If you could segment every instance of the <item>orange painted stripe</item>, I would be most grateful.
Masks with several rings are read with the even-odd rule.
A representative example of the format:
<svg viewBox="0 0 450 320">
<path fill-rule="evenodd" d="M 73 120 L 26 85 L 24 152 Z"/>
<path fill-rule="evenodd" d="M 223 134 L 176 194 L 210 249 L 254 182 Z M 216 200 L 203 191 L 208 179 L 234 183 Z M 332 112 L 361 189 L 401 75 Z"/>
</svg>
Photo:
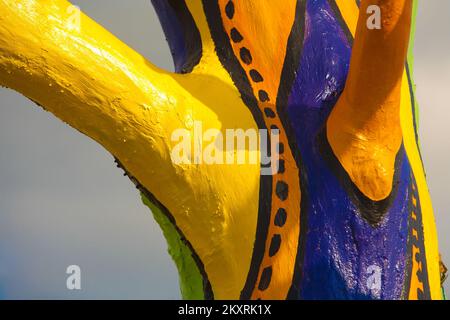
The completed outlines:
<svg viewBox="0 0 450 320">
<path fill-rule="evenodd" d="M 409 40 L 411 22 L 412 4 L 411 0 L 362 0 L 356 35 L 353 47 L 349 72 L 344 91 L 328 119 L 327 126 L 327 134 L 330 145 L 334 153 L 354 183 L 363 194 L 372 200 L 379 201 L 388 197 L 392 190 L 394 173 L 395 159 L 402 142 L 402 131 L 400 117 L 402 82 Z M 369 4 L 378 4 L 383 16 L 381 29 L 368 29 L 365 23 L 369 16 L 366 12 Z"/>
<path fill-rule="evenodd" d="M 285 171 L 273 176 L 272 206 L 269 230 L 267 236 L 265 254 L 259 271 L 255 288 L 251 299 L 285 299 L 292 284 L 300 230 L 300 204 L 301 194 L 298 168 L 289 145 L 287 135 L 283 128 L 281 120 L 276 113 L 276 103 L 281 76 L 285 59 L 288 41 L 295 19 L 297 0 L 284 0 L 282 5 L 275 5 L 271 2 L 265 0 L 245 1 L 234 1 L 234 12 L 231 19 L 225 9 L 230 0 L 219 0 L 225 31 L 231 36 L 232 32 L 238 32 L 242 38 L 239 42 L 231 41 L 234 52 L 248 76 L 255 95 L 259 101 L 259 108 L 264 116 L 264 121 L 269 130 L 273 125 L 280 129 L 279 138 L 284 147 L 285 151 L 279 158 L 285 162 Z M 287 199 L 280 199 L 276 194 L 276 188 L 279 181 L 285 182 L 289 188 Z M 274 222 L 276 214 L 280 208 L 285 209 L 287 213 L 287 220 L 283 227 L 276 226 Z M 257 289 L 263 279 L 263 270 L 267 268 L 271 268 L 272 272 L 269 285 L 262 290 Z M 269 252 L 273 236 L 281 238 L 281 244 L 277 253 L 270 257 Z M 261 90 L 265 92 L 269 100 L 264 102 L 259 98 Z M 268 108 L 274 112 L 273 116 L 267 116 L 264 111 Z M 246 59 L 241 56 L 242 49 L 247 52 Z M 261 77 L 253 78 L 251 73 L 257 72 Z"/>
<path fill-rule="evenodd" d="M 416 261 L 415 256 L 418 253 L 420 253 L 420 250 L 415 246 L 413 246 L 411 261 L 412 263 L 412 269 L 411 282 L 409 294 L 409 300 L 418 300 L 418 290 L 424 291 L 424 286 L 417 276 L 417 272 L 422 271 L 422 267 L 421 263 Z"/>
<path fill-rule="evenodd" d="M 356 1 L 352 0 L 335 0 L 336 3 L 342 16 L 350 31 L 353 37 L 355 36 L 357 25 L 359 13 L 359 9 L 356 3 Z"/>
</svg>

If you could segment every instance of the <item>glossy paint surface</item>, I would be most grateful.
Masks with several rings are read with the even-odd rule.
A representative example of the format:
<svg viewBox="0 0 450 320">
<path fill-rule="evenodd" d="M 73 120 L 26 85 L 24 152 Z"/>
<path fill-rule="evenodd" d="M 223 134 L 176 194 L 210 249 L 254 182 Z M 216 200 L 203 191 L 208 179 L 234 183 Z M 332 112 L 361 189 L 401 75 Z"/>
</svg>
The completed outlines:
<svg viewBox="0 0 450 320">
<path fill-rule="evenodd" d="M 441 299 L 437 242 L 432 210 L 418 148 L 415 124 L 415 102 L 409 62 L 397 84 L 399 99 L 393 102 L 399 114 L 398 121 L 372 121 L 373 131 L 393 126 L 400 135 L 398 149 L 391 149 L 389 179 L 374 175 L 362 165 L 352 168 L 334 147 L 338 144 L 327 136 L 327 122 L 349 81 L 349 72 L 359 13 L 357 1 L 300 0 L 274 4 L 258 0 L 245 2 L 197 0 L 181 1 L 152 1 L 171 47 L 177 73 L 173 74 L 158 69 L 85 16 L 81 17 L 81 30 L 70 28 L 67 23 L 69 2 L 53 0 L 44 5 L 37 1 L 2 1 L 0 5 L 0 84 L 21 92 L 67 123 L 98 142 L 114 155 L 151 204 L 165 215 L 156 218 L 165 231 L 177 264 L 186 298 L 247 299 Z M 260 176 L 259 165 L 176 165 L 170 161 L 171 134 L 182 127 L 194 133 L 194 120 L 203 122 L 204 129 L 280 129 L 283 169 L 273 176 Z M 375 290 L 367 285 L 374 267 L 381 271 L 381 287 Z M 381 168 L 386 162 L 369 146 L 361 152 Z M 397 14 L 412 14 L 406 8 L 412 1 L 402 1 L 406 6 L 395 6 L 393 1 L 382 1 Z M 331 119 L 335 127 L 354 127 L 352 117 Z M 372 104 L 376 114 L 383 104 L 373 103 L 371 96 L 358 92 L 363 98 L 361 105 Z M 360 50 L 360 56 L 380 59 L 376 52 Z M 410 35 L 404 31 L 398 38 L 406 42 Z M 237 150 L 247 155 L 260 150 Z M 362 1 L 362 7 L 379 1 Z M 377 188 L 368 188 L 363 180 Z M 378 38 L 379 45 L 388 45 Z"/>
</svg>

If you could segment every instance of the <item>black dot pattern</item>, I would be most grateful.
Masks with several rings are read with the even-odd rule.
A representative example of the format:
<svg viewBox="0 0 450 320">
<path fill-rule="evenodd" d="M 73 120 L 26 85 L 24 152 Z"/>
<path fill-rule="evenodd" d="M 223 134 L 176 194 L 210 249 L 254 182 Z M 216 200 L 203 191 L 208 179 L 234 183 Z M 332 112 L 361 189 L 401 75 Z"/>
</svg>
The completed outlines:
<svg viewBox="0 0 450 320">
<path fill-rule="evenodd" d="M 279 208 L 275 217 L 275 222 L 274 220 L 275 225 L 279 227 L 283 227 L 285 225 L 287 218 L 287 213 L 285 209 L 283 208 Z"/>
<path fill-rule="evenodd" d="M 241 59 L 245 64 L 249 65 L 251 64 L 253 60 L 252 56 L 250 52 L 247 48 L 244 47 L 240 49 L 240 55 Z"/>
<path fill-rule="evenodd" d="M 272 275 L 272 267 L 269 266 L 264 269 L 261 275 L 261 278 L 258 287 L 259 290 L 262 291 L 266 290 L 269 286 L 271 281 Z"/>
<path fill-rule="evenodd" d="M 280 234 L 275 234 L 272 238 L 269 250 L 269 256 L 272 257 L 279 251 L 281 243 L 281 238 Z"/>
<path fill-rule="evenodd" d="M 259 100 L 262 102 L 266 102 L 270 101 L 270 100 L 269 96 L 267 92 L 263 90 L 260 90 L 258 94 Z"/>
<path fill-rule="evenodd" d="M 254 82 L 259 83 L 259 82 L 263 82 L 264 80 L 262 76 L 258 71 L 253 69 L 253 70 L 250 71 L 250 76 Z"/>
<path fill-rule="evenodd" d="M 288 185 L 283 181 L 278 181 L 276 187 L 276 193 L 277 195 L 280 200 L 285 201 L 288 197 Z"/>
<path fill-rule="evenodd" d="M 258 288 L 261 291 L 266 290 L 270 285 L 272 277 L 272 266 L 265 266 L 261 273 L 259 281 Z M 288 184 L 280 179 L 277 183 L 274 192 L 279 200 L 283 201 L 287 200 L 289 191 Z M 271 259 L 274 256 L 279 252 L 282 242 L 281 234 L 277 234 L 272 235 L 268 254 Z M 288 215 L 285 208 L 278 208 L 274 220 L 274 225 L 280 228 L 284 227 L 287 221 Z M 239 49 L 239 57 L 242 63 L 249 65 L 253 65 L 253 58 L 249 49 L 242 45 Z M 244 37 L 237 28 L 232 28 L 229 35 L 232 42 L 239 44 L 244 41 Z M 249 77 L 253 83 L 263 83 L 264 79 L 263 75 L 253 67 L 249 72 Z M 236 10 L 233 0 L 229 0 L 225 7 L 225 13 L 228 19 L 232 20 L 236 14 L 235 10 Z M 258 98 L 261 103 L 266 103 L 271 100 L 267 91 L 260 89 L 258 92 Z M 277 113 L 271 108 L 266 106 L 264 109 L 264 114 L 267 119 L 273 119 L 277 118 Z M 284 159 L 278 159 L 278 174 L 284 174 L 286 169 Z M 285 147 L 282 142 L 277 145 L 279 156 L 285 153 Z M 269 127 L 273 130 L 277 130 L 280 134 L 280 129 L 277 125 L 273 124 Z"/>
<path fill-rule="evenodd" d="M 243 37 L 239 31 L 235 28 L 233 28 L 230 33 L 231 38 L 233 42 L 238 43 L 242 42 L 243 41 Z"/>
<path fill-rule="evenodd" d="M 235 9 L 233 1 L 229 1 L 226 6 L 225 8 L 225 12 L 227 16 L 229 19 L 233 19 L 235 13 Z"/>
<path fill-rule="evenodd" d="M 282 174 L 283 173 L 285 172 L 285 161 L 283 159 L 279 159 L 278 166 L 278 173 Z"/>
<path fill-rule="evenodd" d="M 275 118 L 276 116 L 275 112 L 270 108 L 266 108 L 265 107 L 264 112 L 266 116 L 266 117 L 271 118 Z"/>
<path fill-rule="evenodd" d="M 278 130 L 279 131 L 280 130 L 278 126 L 276 125 L 271 125 L 270 129 L 273 130 Z"/>
<path fill-rule="evenodd" d="M 417 290 L 417 299 L 420 300 L 425 300 L 425 296 L 423 291 L 419 288 Z"/>
<path fill-rule="evenodd" d="M 425 300 L 429 299 L 429 291 L 427 280 L 426 259 L 424 249 L 422 245 L 424 240 L 423 237 L 423 227 L 420 212 L 419 197 L 416 184 L 413 181 L 410 188 L 411 198 L 411 215 L 408 223 L 410 224 L 410 232 L 411 250 L 418 250 L 411 258 L 418 267 L 416 273 L 411 275 L 417 277 L 418 284 L 419 282 L 422 288 L 416 288 L 417 296 L 418 300 Z M 414 181 L 415 177 L 411 174 L 411 180 Z"/>
</svg>

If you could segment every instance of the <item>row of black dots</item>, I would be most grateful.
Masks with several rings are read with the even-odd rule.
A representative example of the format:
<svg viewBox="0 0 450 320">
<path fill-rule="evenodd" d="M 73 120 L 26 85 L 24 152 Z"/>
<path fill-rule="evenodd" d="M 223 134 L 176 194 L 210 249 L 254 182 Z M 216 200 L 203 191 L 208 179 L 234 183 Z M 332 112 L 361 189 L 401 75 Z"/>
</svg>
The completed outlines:
<svg viewBox="0 0 450 320">
<path fill-rule="evenodd" d="M 421 246 L 420 245 L 419 223 L 418 216 L 419 209 L 418 206 L 418 196 L 416 192 L 417 189 L 413 181 L 412 186 L 412 196 L 411 198 L 413 210 L 412 215 L 412 230 L 415 234 L 410 235 L 413 240 L 413 246 L 419 250 L 412 259 L 416 259 L 415 260 L 419 267 L 416 273 L 419 282 L 423 284 L 424 270 L 423 271 L 424 265 L 424 261 L 423 252 L 420 251 Z M 424 300 L 424 292 L 419 288 L 417 288 L 417 294 L 418 300 Z"/>
<path fill-rule="evenodd" d="M 268 265 L 262 272 L 260 281 L 257 288 L 261 291 L 266 290 L 270 284 L 272 276 L 272 267 Z M 278 181 L 275 190 L 276 196 L 282 201 L 286 201 L 288 197 L 288 184 L 283 181 Z M 279 250 L 281 245 L 281 234 L 276 234 L 272 237 L 268 253 L 270 257 L 275 256 Z M 274 223 L 277 227 L 282 227 L 285 225 L 287 218 L 287 211 L 283 208 L 279 208 L 275 216 Z M 251 65 L 253 61 L 252 55 L 249 49 L 245 47 L 241 47 L 239 51 L 240 60 L 247 65 Z M 230 32 L 230 39 L 236 44 L 241 43 L 244 39 L 241 33 L 236 28 L 232 28 Z M 251 69 L 249 72 L 249 76 L 254 83 L 259 83 L 264 82 L 264 79 L 260 72 L 255 69 Z M 225 8 L 225 13 L 230 20 L 234 19 L 235 11 L 234 1 L 229 0 Z M 258 90 L 258 98 L 261 103 L 268 102 L 270 101 L 269 94 L 264 90 Z M 275 111 L 268 107 L 264 107 L 264 113 L 267 118 L 273 119 L 277 117 Z M 283 159 L 279 159 L 279 173 L 281 174 L 285 172 L 285 163 Z M 280 155 L 284 153 L 284 146 L 281 142 L 278 146 L 278 152 Z M 279 130 L 277 126 L 272 126 L 271 129 Z"/>
<path fill-rule="evenodd" d="M 247 65 L 251 65 L 253 61 L 253 58 L 249 49 L 243 46 L 239 51 L 239 55 L 242 62 Z M 237 44 L 242 42 L 244 39 L 242 35 L 236 28 L 232 28 L 230 32 L 230 37 L 233 42 Z M 225 12 L 228 18 L 231 20 L 234 18 L 235 13 L 235 9 L 234 2 L 231 0 L 229 0 L 225 8 Z M 264 81 L 263 76 L 257 70 L 253 69 L 249 73 L 250 78 L 256 83 L 260 83 Z M 258 99 L 262 102 L 269 102 L 270 98 L 268 94 L 265 90 L 258 90 Z M 264 112 L 267 118 L 276 118 L 275 112 L 270 108 L 265 108 Z"/>
</svg>

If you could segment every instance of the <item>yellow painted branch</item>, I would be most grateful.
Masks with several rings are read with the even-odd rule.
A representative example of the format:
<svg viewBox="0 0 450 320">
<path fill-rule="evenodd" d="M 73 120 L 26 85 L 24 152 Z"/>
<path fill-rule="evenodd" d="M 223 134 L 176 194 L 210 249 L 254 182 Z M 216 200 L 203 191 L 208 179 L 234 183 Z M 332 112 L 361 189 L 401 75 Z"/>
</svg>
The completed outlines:
<svg viewBox="0 0 450 320">
<path fill-rule="evenodd" d="M 182 91 L 172 78 L 152 65 L 86 16 L 82 14 L 78 22 L 72 5 L 64 0 L 33 1 L 1 0 L 0 5 L 0 84 L 18 91 L 39 104 L 73 127 L 99 142 L 115 155 L 121 157 L 124 163 L 131 154 L 129 149 L 138 150 L 143 147 L 134 144 L 140 142 L 138 136 L 154 136 L 158 134 L 159 127 L 148 125 L 163 115 L 170 102 L 176 100 L 175 93 Z M 176 87 L 176 91 L 168 89 Z"/>
<path fill-rule="evenodd" d="M 179 75 L 159 70 L 85 15 L 81 15 L 79 25 L 70 2 L 62 0 L 0 0 L 0 85 L 18 91 L 76 129 L 97 141 L 122 162 L 125 168 L 172 213 L 179 228 L 190 242 L 203 263 L 217 298 L 238 298 L 246 279 L 251 260 L 257 221 L 260 168 L 258 163 L 242 165 L 214 165 L 176 164 L 171 161 L 171 150 L 179 141 L 172 142 L 172 133 L 178 129 L 186 129 L 192 134 L 195 129 L 194 121 L 201 121 L 205 132 L 209 129 L 220 129 L 225 137 L 225 129 L 236 128 L 257 130 L 257 126 L 232 81 L 214 53 L 202 6 L 200 1 L 190 1 L 197 24 L 202 26 L 202 40 L 210 44 L 204 47 L 204 56 L 193 74 Z"/>
<path fill-rule="evenodd" d="M 328 120 L 327 127 L 327 134 L 331 147 L 342 165 L 358 188 L 368 197 L 373 200 L 381 200 L 387 197 L 391 192 L 394 172 L 394 166 L 396 155 L 401 145 L 402 137 L 400 118 L 400 102 L 402 78 L 406 59 L 411 26 L 412 0 L 362 0 L 350 67 L 349 74 L 344 91 Z M 381 29 L 368 29 L 367 22 L 372 13 L 367 13 L 367 8 L 372 5 L 377 5 L 381 10 Z"/>
<path fill-rule="evenodd" d="M 71 3 L 64 0 L 0 0 L 0 85 L 16 90 L 34 101 L 66 123 L 98 142 L 122 162 L 128 171 L 153 192 L 155 181 L 176 187 L 175 169 L 171 166 L 168 146 L 171 132 L 170 125 L 182 127 L 185 110 L 178 110 L 179 101 L 184 99 L 187 94 L 181 85 L 174 79 L 174 75 L 158 69 L 84 14 L 78 19 Z"/>
</svg>

